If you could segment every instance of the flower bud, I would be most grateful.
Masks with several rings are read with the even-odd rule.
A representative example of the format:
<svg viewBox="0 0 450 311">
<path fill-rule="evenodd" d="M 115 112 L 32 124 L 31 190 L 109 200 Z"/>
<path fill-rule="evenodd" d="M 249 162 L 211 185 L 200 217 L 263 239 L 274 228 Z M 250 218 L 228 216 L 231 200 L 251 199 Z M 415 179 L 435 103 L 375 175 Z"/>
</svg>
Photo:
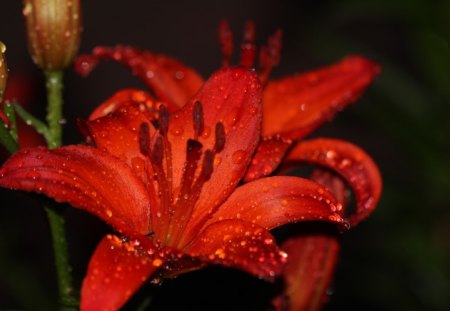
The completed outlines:
<svg viewBox="0 0 450 311">
<path fill-rule="evenodd" d="M 4 54 L 6 50 L 6 46 L 0 41 L 0 103 L 2 100 L 3 95 L 6 87 L 6 83 L 7 79 L 8 71 Z"/>
<path fill-rule="evenodd" d="M 34 62 L 41 68 L 45 70 L 60 70 L 66 68 L 72 61 L 78 49 L 80 41 L 80 37 L 82 29 L 81 24 L 81 15 L 80 0 L 24 0 L 24 6 L 23 13 L 25 17 L 29 49 Z"/>
</svg>

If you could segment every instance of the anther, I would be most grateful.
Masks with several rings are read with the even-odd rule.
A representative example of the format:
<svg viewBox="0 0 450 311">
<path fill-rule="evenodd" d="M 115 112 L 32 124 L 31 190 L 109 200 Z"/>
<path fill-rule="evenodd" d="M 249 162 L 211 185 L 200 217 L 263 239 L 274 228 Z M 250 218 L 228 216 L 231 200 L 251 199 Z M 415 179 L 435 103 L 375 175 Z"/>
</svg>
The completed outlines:
<svg viewBox="0 0 450 311">
<path fill-rule="evenodd" d="M 196 139 L 202 134 L 204 127 L 203 108 L 200 102 L 196 101 L 194 105 L 193 112 L 193 120 L 194 132 L 195 136 L 194 139 Z"/>
<path fill-rule="evenodd" d="M 253 21 L 247 21 L 245 25 L 243 42 L 241 46 L 241 57 L 240 64 L 245 67 L 250 68 L 254 66 L 255 57 L 257 48 L 255 44 L 255 27 Z"/>
<path fill-rule="evenodd" d="M 153 164 L 160 166 L 162 165 L 163 155 L 163 149 L 164 149 L 162 137 L 161 136 L 157 136 L 155 142 L 151 151 L 151 160 Z"/>
<path fill-rule="evenodd" d="M 215 139 L 214 152 L 216 152 L 217 153 L 222 151 L 224 147 L 225 143 L 225 137 L 226 139 L 225 130 L 223 123 L 219 122 L 217 122 L 215 128 Z"/>
<path fill-rule="evenodd" d="M 282 32 L 279 28 L 273 35 L 269 37 L 268 41 L 267 46 L 262 47 L 260 51 L 259 62 L 259 74 L 261 82 L 264 83 L 266 82 L 271 71 L 274 66 L 278 65 L 280 59 L 280 55 L 282 36 Z"/>
<path fill-rule="evenodd" d="M 148 123 L 143 122 L 145 123 L 141 123 L 139 130 L 139 142 L 140 152 L 144 155 L 148 156 L 149 155 L 150 147 L 150 136 L 149 127 Z"/>
<path fill-rule="evenodd" d="M 158 116 L 159 129 L 160 133 L 164 136 L 167 134 L 169 126 L 169 113 L 167 109 L 164 105 L 160 105 L 159 110 L 159 118 Z"/>
<path fill-rule="evenodd" d="M 224 20 L 220 23 L 219 28 L 219 41 L 220 47 L 222 54 L 222 58 L 223 66 L 227 68 L 230 64 L 230 60 L 232 55 L 233 47 L 233 37 L 228 21 Z"/>
<path fill-rule="evenodd" d="M 201 173 L 201 178 L 204 182 L 208 180 L 211 176 L 213 170 L 214 158 L 215 155 L 213 151 L 209 150 L 206 150 L 204 154 Z"/>
</svg>

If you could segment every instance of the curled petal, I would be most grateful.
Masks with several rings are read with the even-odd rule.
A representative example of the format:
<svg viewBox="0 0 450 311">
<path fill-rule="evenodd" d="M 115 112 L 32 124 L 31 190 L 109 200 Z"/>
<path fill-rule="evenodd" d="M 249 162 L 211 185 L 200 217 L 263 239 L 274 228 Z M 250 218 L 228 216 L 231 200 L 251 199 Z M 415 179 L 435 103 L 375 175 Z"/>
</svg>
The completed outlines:
<svg viewBox="0 0 450 311">
<path fill-rule="evenodd" d="M 244 181 L 247 182 L 263 177 L 270 175 L 280 164 L 285 155 L 289 148 L 292 144 L 292 140 L 283 139 L 280 137 L 265 137 L 259 144 L 256 150 L 249 167 L 244 178 Z"/>
<path fill-rule="evenodd" d="M 94 214 L 114 227 L 117 231 L 126 231 L 131 228 L 138 232 L 145 234 L 149 232 L 149 211 L 150 201 L 148 193 L 140 179 L 134 175 L 128 166 L 111 155 L 88 146 L 79 145 L 77 146 L 70 146 L 49 150 L 41 147 L 20 151 L 13 155 L 4 165 L 0 171 L 0 186 L 20 190 L 42 193 L 60 202 L 65 202 Z"/>
<path fill-rule="evenodd" d="M 173 111 L 182 106 L 196 93 L 203 83 L 201 76 L 191 68 L 167 56 L 155 54 L 147 51 L 141 51 L 133 47 L 119 46 L 113 47 L 98 47 L 93 50 L 92 55 L 84 55 L 79 57 L 76 62 L 75 68 L 80 74 L 87 75 L 96 65 L 99 61 L 106 60 L 111 60 L 121 63 L 131 69 L 150 89 L 156 95 L 158 99 L 166 103 L 169 109 Z"/>
<path fill-rule="evenodd" d="M 131 102 L 141 105 L 146 108 L 155 120 L 157 117 L 158 105 L 156 101 L 147 93 L 143 91 L 134 89 L 125 89 L 120 91 L 119 91 L 99 106 L 93 111 L 89 117 L 89 120 L 94 120 L 101 117 L 105 116 L 117 110 L 122 107 L 122 106 Z"/>
<path fill-rule="evenodd" d="M 223 147 L 215 153 L 213 170 L 210 179 L 204 185 L 198 202 L 193 213 L 192 220 L 188 225 L 188 232 L 184 238 L 186 243 L 198 230 L 198 225 L 203 223 L 211 212 L 220 205 L 233 190 L 244 175 L 259 140 L 261 119 L 261 95 L 262 87 L 254 73 L 244 68 L 224 68 L 215 73 L 204 85 L 200 91 L 195 95 L 191 102 L 180 111 L 173 114 L 170 121 L 169 136 L 173 150 L 173 167 L 175 187 L 179 184 L 186 157 L 186 141 L 194 136 L 193 111 L 196 102 L 200 102 L 203 108 L 204 122 L 204 129 L 199 138 L 204 150 L 213 150 L 217 140 L 215 133 L 217 123 L 222 123 L 224 131 L 223 135 L 224 143 Z"/>
<path fill-rule="evenodd" d="M 299 221 L 318 220 L 322 220 L 342 224 L 343 220 L 338 212 L 343 207 L 336 200 L 332 194 L 322 186 L 309 180 L 297 177 L 283 176 L 275 176 L 256 180 L 245 184 L 237 188 L 233 193 L 217 211 L 208 222 L 207 224 L 226 219 L 240 219 L 257 224 L 269 230 L 287 223 L 291 223 Z"/>
<path fill-rule="evenodd" d="M 81 297 L 81 311 L 112 310 L 117 310 L 124 305 L 127 301 L 152 274 L 164 264 L 164 258 L 160 257 L 157 251 L 151 251 L 152 255 L 142 250 L 135 241 L 128 242 L 122 240 L 114 235 L 107 235 L 99 244 L 91 258 L 86 276 L 83 282 Z"/>
<path fill-rule="evenodd" d="M 337 236 L 318 233 L 305 233 L 307 234 L 297 236 L 290 238 L 282 244 L 282 248 L 288 255 L 288 260 L 283 274 L 285 290 L 282 296 L 277 297 L 274 302 L 277 310 L 283 310 L 299 311 L 308 310 L 315 311 L 321 310 L 323 306 L 327 301 L 327 290 L 331 283 L 340 249 L 340 243 Z"/>
<path fill-rule="evenodd" d="M 299 139 L 307 135 L 326 121 L 330 119 L 347 105 L 356 101 L 380 71 L 379 66 L 371 61 L 358 56 L 351 56 L 334 65 L 317 70 L 269 82 L 266 87 L 263 96 L 263 135 L 279 134 L 286 138 Z"/>
<path fill-rule="evenodd" d="M 271 280 L 280 273 L 287 256 L 284 252 L 280 251 L 273 237 L 268 231 L 261 227 L 241 220 L 232 219 L 213 223 L 204 228 L 184 250 L 187 253 L 191 256 L 196 257 L 203 261 L 241 269 L 259 277 Z"/>
<path fill-rule="evenodd" d="M 343 177 L 354 191 L 356 199 L 356 210 L 353 214 L 349 216 L 349 224 L 355 225 L 368 216 L 374 209 L 380 197 L 382 185 L 381 177 L 378 168 L 370 157 L 362 150 L 358 147 L 354 145 L 344 141 L 333 139 L 313 139 L 315 140 L 305 141 L 297 144 L 286 157 L 286 163 L 301 161 L 322 165 L 334 171 Z"/>
</svg>

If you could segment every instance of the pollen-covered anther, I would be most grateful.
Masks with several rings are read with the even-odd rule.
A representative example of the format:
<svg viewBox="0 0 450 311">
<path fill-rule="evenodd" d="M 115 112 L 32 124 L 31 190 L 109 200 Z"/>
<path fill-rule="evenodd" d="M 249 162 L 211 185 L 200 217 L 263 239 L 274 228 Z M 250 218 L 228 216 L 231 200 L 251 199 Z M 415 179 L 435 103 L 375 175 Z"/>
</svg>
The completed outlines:
<svg viewBox="0 0 450 311">
<path fill-rule="evenodd" d="M 143 123 L 140 125 L 139 134 L 139 143 L 140 151 L 143 155 L 148 156 L 150 151 L 150 134 L 149 127 L 148 123 Z"/>
<path fill-rule="evenodd" d="M 282 37 L 282 30 L 278 29 L 273 35 L 269 37 L 268 41 L 267 46 L 263 46 L 260 51 L 259 60 L 259 76 L 262 83 L 266 82 L 271 71 L 273 67 L 278 65 L 280 60 L 280 56 Z"/>
<path fill-rule="evenodd" d="M 159 129 L 158 129 L 161 134 L 161 135 L 166 136 L 168 132 L 169 126 L 169 113 L 167 109 L 164 105 L 160 105 L 159 110 L 158 119 L 158 123 Z"/>
<path fill-rule="evenodd" d="M 255 42 L 255 27 L 253 21 L 247 21 L 245 25 L 244 32 L 243 41 L 241 45 L 241 55 L 240 64 L 245 67 L 250 68 L 254 66 L 257 48 Z"/>
<path fill-rule="evenodd" d="M 219 28 L 219 42 L 222 55 L 222 59 L 223 65 L 224 67 L 228 67 L 230 64 L 230 60 L 232 55 L 233 49 L 233 35 L 229 25 L 228 21 L 224 20 L 220 23 Z"/>
<path fill-rule="evenodd" d="M 224 147 L 226 139 L 225 130 L 223 123 L 219 122 L 217 122 L 215 128 L 215 140 L 214 151 L 217 153 L 222 151 Z"/>
</svg>

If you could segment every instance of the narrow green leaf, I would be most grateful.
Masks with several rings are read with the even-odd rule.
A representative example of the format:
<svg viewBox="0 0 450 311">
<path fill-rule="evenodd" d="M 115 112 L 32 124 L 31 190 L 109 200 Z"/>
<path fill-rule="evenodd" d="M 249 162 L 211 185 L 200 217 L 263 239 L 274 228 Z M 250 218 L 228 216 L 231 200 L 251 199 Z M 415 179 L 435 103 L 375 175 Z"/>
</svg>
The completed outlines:
<svg viewBox="0 0 450 311">
<path fill-rule="evenodd" d="M 36 129 L 36 131 L 40 134 L 42 134 L 47 141 L 51 140 L 51 136 L 48 128 L 45 123 L 40 120 L 29 113 L 22 107 L 17 103 L 13 103 L 14 109 L 21 119 L 29 125 Z"/>
<path fill-rule="evenodd" d="M 13 137 L 11 135 L 7 125 L 1 121 L 0 122 L 0 143 L 9 151 L 7 152 L 13 153 L 19 149 L 19 147 L 17 143 Z"/>
<path fill-rule="evenodd" d="M 6 101 L 6 102 L 3 106 L 3 111 L 10 122 L 9 132 L 13 139 L 17 142 L 18 138 L 17 127 L 16 120 L 16 116 L 15 114 L 13 105 L 8 101 Z"/>
</svg>

